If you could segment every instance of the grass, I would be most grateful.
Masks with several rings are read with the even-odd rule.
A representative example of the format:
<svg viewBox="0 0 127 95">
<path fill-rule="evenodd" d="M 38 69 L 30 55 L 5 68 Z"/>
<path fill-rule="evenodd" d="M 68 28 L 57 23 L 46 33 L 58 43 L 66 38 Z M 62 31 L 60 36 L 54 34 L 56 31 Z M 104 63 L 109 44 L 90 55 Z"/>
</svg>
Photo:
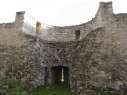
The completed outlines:
<svg viewBox="0 0 127 95">
<path fill-rule="evenodd" d="M 73 93 L 71 93 L 71 91 L 69 87 L 62 85 L 44 86 L 46 87 L 43 86 L 35 88 L 29 88 L 24 84 L 19 82 L 9 81 L 0 81 L 0 93 L 2 90 L 2 93 L 7 93 L 4 95 L 76 95 Z M 117 91 L 113 89 L 107 88 L 97 88 L 93 90 L 97 91 L 96 92 L 96 95 L 127 95 L 127 91 L 126 90 L 124 91 Z"/>
<path fill-rule="evenodd" d="M 45 87 L 43 86 L 35 88 L 29 88 L 25 85 L 23 83 L 11 81 L 3 81 L 1 82 L 0 80 L 0 93 L 2 90 L 2 93 L 6 93 L 6 95 L 75 95 L 73 94 L 72 94 L 69 88 L 69 87 L 63 85 L 59 86 L 58 85 L 52 86 L 45 86 Z"/>
<path fill-rule="evenodd" d="M 33 90 L 33 95 L 72 95 L 72 94 L 69 88 L 65 86 L 51 86 L 47 87 L 40 87 Z"/>
<path fill-rule="evenodd" d="M 63 86 L 59 87 L 61 86 L 57 86 L 53 87 L 40 87 L 33 89 L 30 91 L 20 88 L 22 87 L 17 87 L 9 90 L 8 93 L 10 95 L 72 95 L 72 94 L 69 88 Z"/>
<path fill-rule="evenodd" d="M 99 95 L 127 95 L 127 91 L 126 90 L 122 91 L 120 89 L 120 91 L 112 89 L 113 88 L 97 88 L 96 90 L 96 94 Z"/>
</svg>

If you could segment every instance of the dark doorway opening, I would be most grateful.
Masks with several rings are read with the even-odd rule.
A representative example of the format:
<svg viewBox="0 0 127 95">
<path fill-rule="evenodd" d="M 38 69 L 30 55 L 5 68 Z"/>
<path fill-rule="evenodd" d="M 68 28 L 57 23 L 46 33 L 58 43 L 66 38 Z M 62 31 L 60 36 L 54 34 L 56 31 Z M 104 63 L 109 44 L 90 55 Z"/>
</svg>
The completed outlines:
<svg viewBox="0 0 127 95">
<path fill-rule="evenodd" d="M 47 85 L 48 79 L 48 70 L 46 66 L 44 70 L 45 70 L 44 73 L 45 71 L 44 81 L 45 85 Z"/>
<path fill-rule="evenodd" d="M 61 84 L 65 85 L 68 85 L 69 77 L 69 71 L 68 67 L 62 66 L 54 66 L 56 67 L 52 67 L 52 76 L 53 74 L 52 80 L 53 84 L 58 85 L 63 85 Z"/>
<path fill-rule="evenodd" d="M 79 40 L 80 38 L 80 30 L 75 30 L 75 40 Z"/>
</svg>

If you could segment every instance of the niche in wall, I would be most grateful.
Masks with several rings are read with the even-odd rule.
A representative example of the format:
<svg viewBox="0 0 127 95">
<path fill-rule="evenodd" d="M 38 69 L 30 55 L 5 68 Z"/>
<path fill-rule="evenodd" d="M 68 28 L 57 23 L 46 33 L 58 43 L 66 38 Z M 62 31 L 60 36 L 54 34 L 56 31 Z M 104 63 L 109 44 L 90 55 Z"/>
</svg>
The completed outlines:
<svg viewBox="0 0 127 95">
<path fill-rule="evenodd" d="M 75 30 L 75 40 L 79 40 L 80 38 L 80 30 Z"/>
</svg>

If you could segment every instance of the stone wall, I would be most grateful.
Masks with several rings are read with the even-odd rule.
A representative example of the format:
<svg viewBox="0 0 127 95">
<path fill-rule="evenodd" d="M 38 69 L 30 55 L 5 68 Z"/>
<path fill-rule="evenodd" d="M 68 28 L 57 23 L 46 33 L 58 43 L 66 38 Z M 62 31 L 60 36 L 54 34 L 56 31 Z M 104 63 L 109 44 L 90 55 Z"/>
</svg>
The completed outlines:
<svg viewBox="0 0 127 95">
<path fill-rule="evenodd" d="M 48 41 L 52 40 L 58 42 L 63 43 L 62 47 L 58 46 L 55 47 L 55 49 L 59 47 L 64 53 L 61 53 L 63 56 L 67 49 L 67 55 L 59 59 L 65 59 L 63 60 L 69 59 L 68 61 L 70 65 L 70 86 L 79 95 L 84 95 L 84 93 L 88 93 L 93 87 L 103 87 L 103 88 L 107 87 L 115 89 L 121 89 L 125 87 L 126 87 L 126 72 L 127 74 L 126 67 L 126 38 L 127 32 L 126 34 L 127 28 L 126 29 L 127 24 L 126 21 L 127 15 L 125 14 L 113 14 L 112 5 L 111 1 L 110 3 L 100 3 L 100 6 L 98 11 L 95 17 L 90 21 L 84 24 L 79 25 L 75 26 L 60 27 L 57 29 L 61 29 L 58 31 L 63 31 L 58 34 L 54 32 L 52 33 L 54 33 L 52 37 L 55 39 L 50 39 L 50 35 Z M 77 42 L 75 39 L 75 34 L 74 34 L 76 30 L 80 30 L 81 32 L 80 38 Z M 65 31 L 73 33 L 67 43 L 67 40 L 70 36 L 68 35 L 65 37 L 63 35 Z M 65 46 L 68 45 L 67 48 L 61 49 Z M 51 55 L 53 56 L 55 54 L 54 51 Z M 71 49 L 68 44 L 72 45 Z M 57 63 L 56 61 L 52 64 Z M 59 57 L 61 55 L 58 55 L 58 59 Z M 59 38 L 60 36 L 61 38 L 60 40 Z M 52 61 L 50 63 L 54 61 L 52 59 Z M 69 37 L 65 39 L 64 38 Z M 58 30 L 53 30 L 56 31 Z M 61 41 L 62 38 L 63 40 Z M 50 59 L 52 58 L 47 58 Z M 57 38 L 58 35 L 58 39 Z"/>
<path fill-rule="evenodd" d="M 0 47 L 0 80 L 19 80 L 26 83 L 29 86 L 34 85 L 32 86 L 44 85 L 43 73 L 43 69 L 41 65 L 39 57 L 40 53 L 40 46 L 39 48 L 40 43 L 38 41 L 36 36 L 32 36 L 24 33 L 22 31 L 23 18 L 23 14 L 21 14 L 25 12 L 19 12 L 16 14 L 16 18 L 15 22 L 5 24 L 1 24 L 0 27 Z"/>
<path fill-rule="evenodd" d="M 78 95 L 84 95 L 92 93 L 92 95 L 95 95 L 93 88 L 102 87 L 102 88 L 107 87 L 119 90 L 127 86 L 127 76 L 126 78 L 127 70 L 127 59 L 126 61 L 127 53 L 127 14 L 114 14 L 113 11 L 111 2 L 106 2 L 108 3 L 101 2 L 97 13 L 94 18 L 90 21 L 86 23 L 78 25 L 61 27 L 57 26 L 48 27 L 38 35 L 37 33 L 29 34 L 25 33 L 22 29 L 23 29 L 24 19 L 24 12 L 17 12 L 15 22 L 8 24 L 1 24 L 0 27 L 0 80 L 7 79 L 20 80 L 24 82 L 35 86 L 47 84 L 52 84 L 52 80 L 53 81 L 51 68 L 55 66 L 65 66 L 69 68 L 69 85 L 72 90 Z M 80 32 L 77 40 L 76 38 L 76 31 Z M 45 79 L 46 74 L 48 74 L 47 81 Z M 45 73 L 45 68 L 47 68 L 47 73 Z"/>
</svg>

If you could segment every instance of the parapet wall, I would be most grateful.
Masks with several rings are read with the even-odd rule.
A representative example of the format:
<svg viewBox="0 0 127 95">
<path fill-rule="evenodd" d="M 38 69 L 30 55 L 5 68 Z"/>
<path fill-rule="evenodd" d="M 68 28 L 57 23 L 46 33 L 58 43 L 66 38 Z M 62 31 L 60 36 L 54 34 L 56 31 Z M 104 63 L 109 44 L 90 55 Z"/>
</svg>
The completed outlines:
<svg viewBox="0 0 127 95">
<path fill-rule="evenodd" d="M 14 28 L 15 24 L 14 26 L 14 23 L 1 23 L 0 25 L 0 29 L 9 29 Z"/>
<path fill-rule="evenodd" d="M 65 26 L 61 27 L 57 26 L 50 26 L 42 23 L 41 28 L 42 26 L 42 31 L 39 35 L 39 36 L 42 40 L 58 42 L 63 42 L 79 40 L 83 39 L 88 33 L 89 32 L 99 27 L 104 27 L 111 23 L 127 23 L 123 20 L 125 17 L 125 20 L 127 16 L 124 13 L 124 17 L 123 14 L 118 16 L 113 13 L 112 2 L 100 2 L 100 5 L 96 14 L 94 18 L 86 23 L 78 25 L 70 26 Z M 15 31 L 17 31 L 21 33 L 23 33 L 34 36 L 37 36 L 36 31 L 36 26 L 37 20 L 33 18 L 32 17 L 27 15 L 28 14 L 23 11 L 19 12 L 17 12 L 16 15 L 15 22 L 11 23 L 3 24 L 0 25 L 0 30 L 3 29 L 7 30 L 9 28 L 14 29 L 15 27 Z M 79 31 L 79 37 L 77 37 L 76 32 L 77 31 Z"/>
<path fill-rule="evenodd" d="M 113 13 L 112 2 L 100 2 L 100 5 L 97 12 L 95 16 L 92 20 L 85 23 L 79 25 L 69 26 L 65 26 L 61 27 L 57 26 L 52 26 L 48 27 L 47 25 L 46 28 L 44 24 L 42 24 L 42 31 L 39 35 L 39 36 L 42 40 L 58 42 L 63 42 L 79 40 L 83 39 L 88 33 L 89 32 L 99 27 L 104 27 L 110 25 L 112 23 L 115 27 L 115 23 L 121 23 L 121 20 L 119 20 L 124 18 L 119 16 L 119 19 L 116 14 Z M 25 21 L 26 16 L 25 18 L 25 13 L 22 13 L 21 18 L 23 18 L 21 22 L 23 22 L 23 25 L 19 25 L 22 26 L 19 28 L 23 31 L 32 35 L 36 35 L 35 31 L 36 29 L 35 30 L 36 27 L 34 23 L 33 25 L 33 29 L 31 25 L 30 27 L 28 22 L 27 24 Z M 78 34 L 80 34 L 77 40 L 76 30 L 77 31 L 81 32 Z M 35 23 L 38 21 L 32 21 Z M 125 21 L 123 20 L 122 22 L 124 23 Z M 33 32 L 28 32 L 28 31 L 32 31 Z M 126 17 L 127 16 L 123 17 L 126 18 Z M 27 26 L 24 26 L 25 25 Z"/>
<path fill-rule="evenodd" d="M 89 32 L 99 27 L 104 27 L 106 24 L 106 26 L 111 23 L 121 23 L 125 24 L 126 23 L 125 20 L 127 16 L 124 14 L 120 15 L 116 15 L 113 13 L 112 2 L 100 2 L 100 5 L 96 14 L 94 18 L 86 23 L 78 25 L 70 26 L 65 26 L 61 27 L 57 26 L 50 26 L 42 23 L 42 31 L 39 35 L 39 36 L 42 40 L 58 42 L 74 41 L 77 40 L 76 34 L 76 30 L 77 31 L 81 32 L 79 34 L 78 40 L 80 40 L 84 38 L 88 33 Z M 16 15 L 15 22 L 12 23 L 0 24 L 0 30 L 3 29 L 7 30 L 9 28 L 14 29 L 15 27 L 15 31 L 19 31 L 20 33 L 22 32 L 29 35 L 36 36 L 36 26 L 37 20 L 29 16 L 23 11 L 19 12 L 17 12 Z"/>
<path fill-rule="evenodd" d="M 15 21 L 10 23 L 1 23 L 0 26 L 0 45 L 10 46 L 19 47 L 23 45 L 25 43 L 26 39 L 24 36 L 25 35 L 22 31 L 23 24 L 24 14 L 23 16 L 24 12 L 17 12 L 16 14 Z"/>
</svg>

